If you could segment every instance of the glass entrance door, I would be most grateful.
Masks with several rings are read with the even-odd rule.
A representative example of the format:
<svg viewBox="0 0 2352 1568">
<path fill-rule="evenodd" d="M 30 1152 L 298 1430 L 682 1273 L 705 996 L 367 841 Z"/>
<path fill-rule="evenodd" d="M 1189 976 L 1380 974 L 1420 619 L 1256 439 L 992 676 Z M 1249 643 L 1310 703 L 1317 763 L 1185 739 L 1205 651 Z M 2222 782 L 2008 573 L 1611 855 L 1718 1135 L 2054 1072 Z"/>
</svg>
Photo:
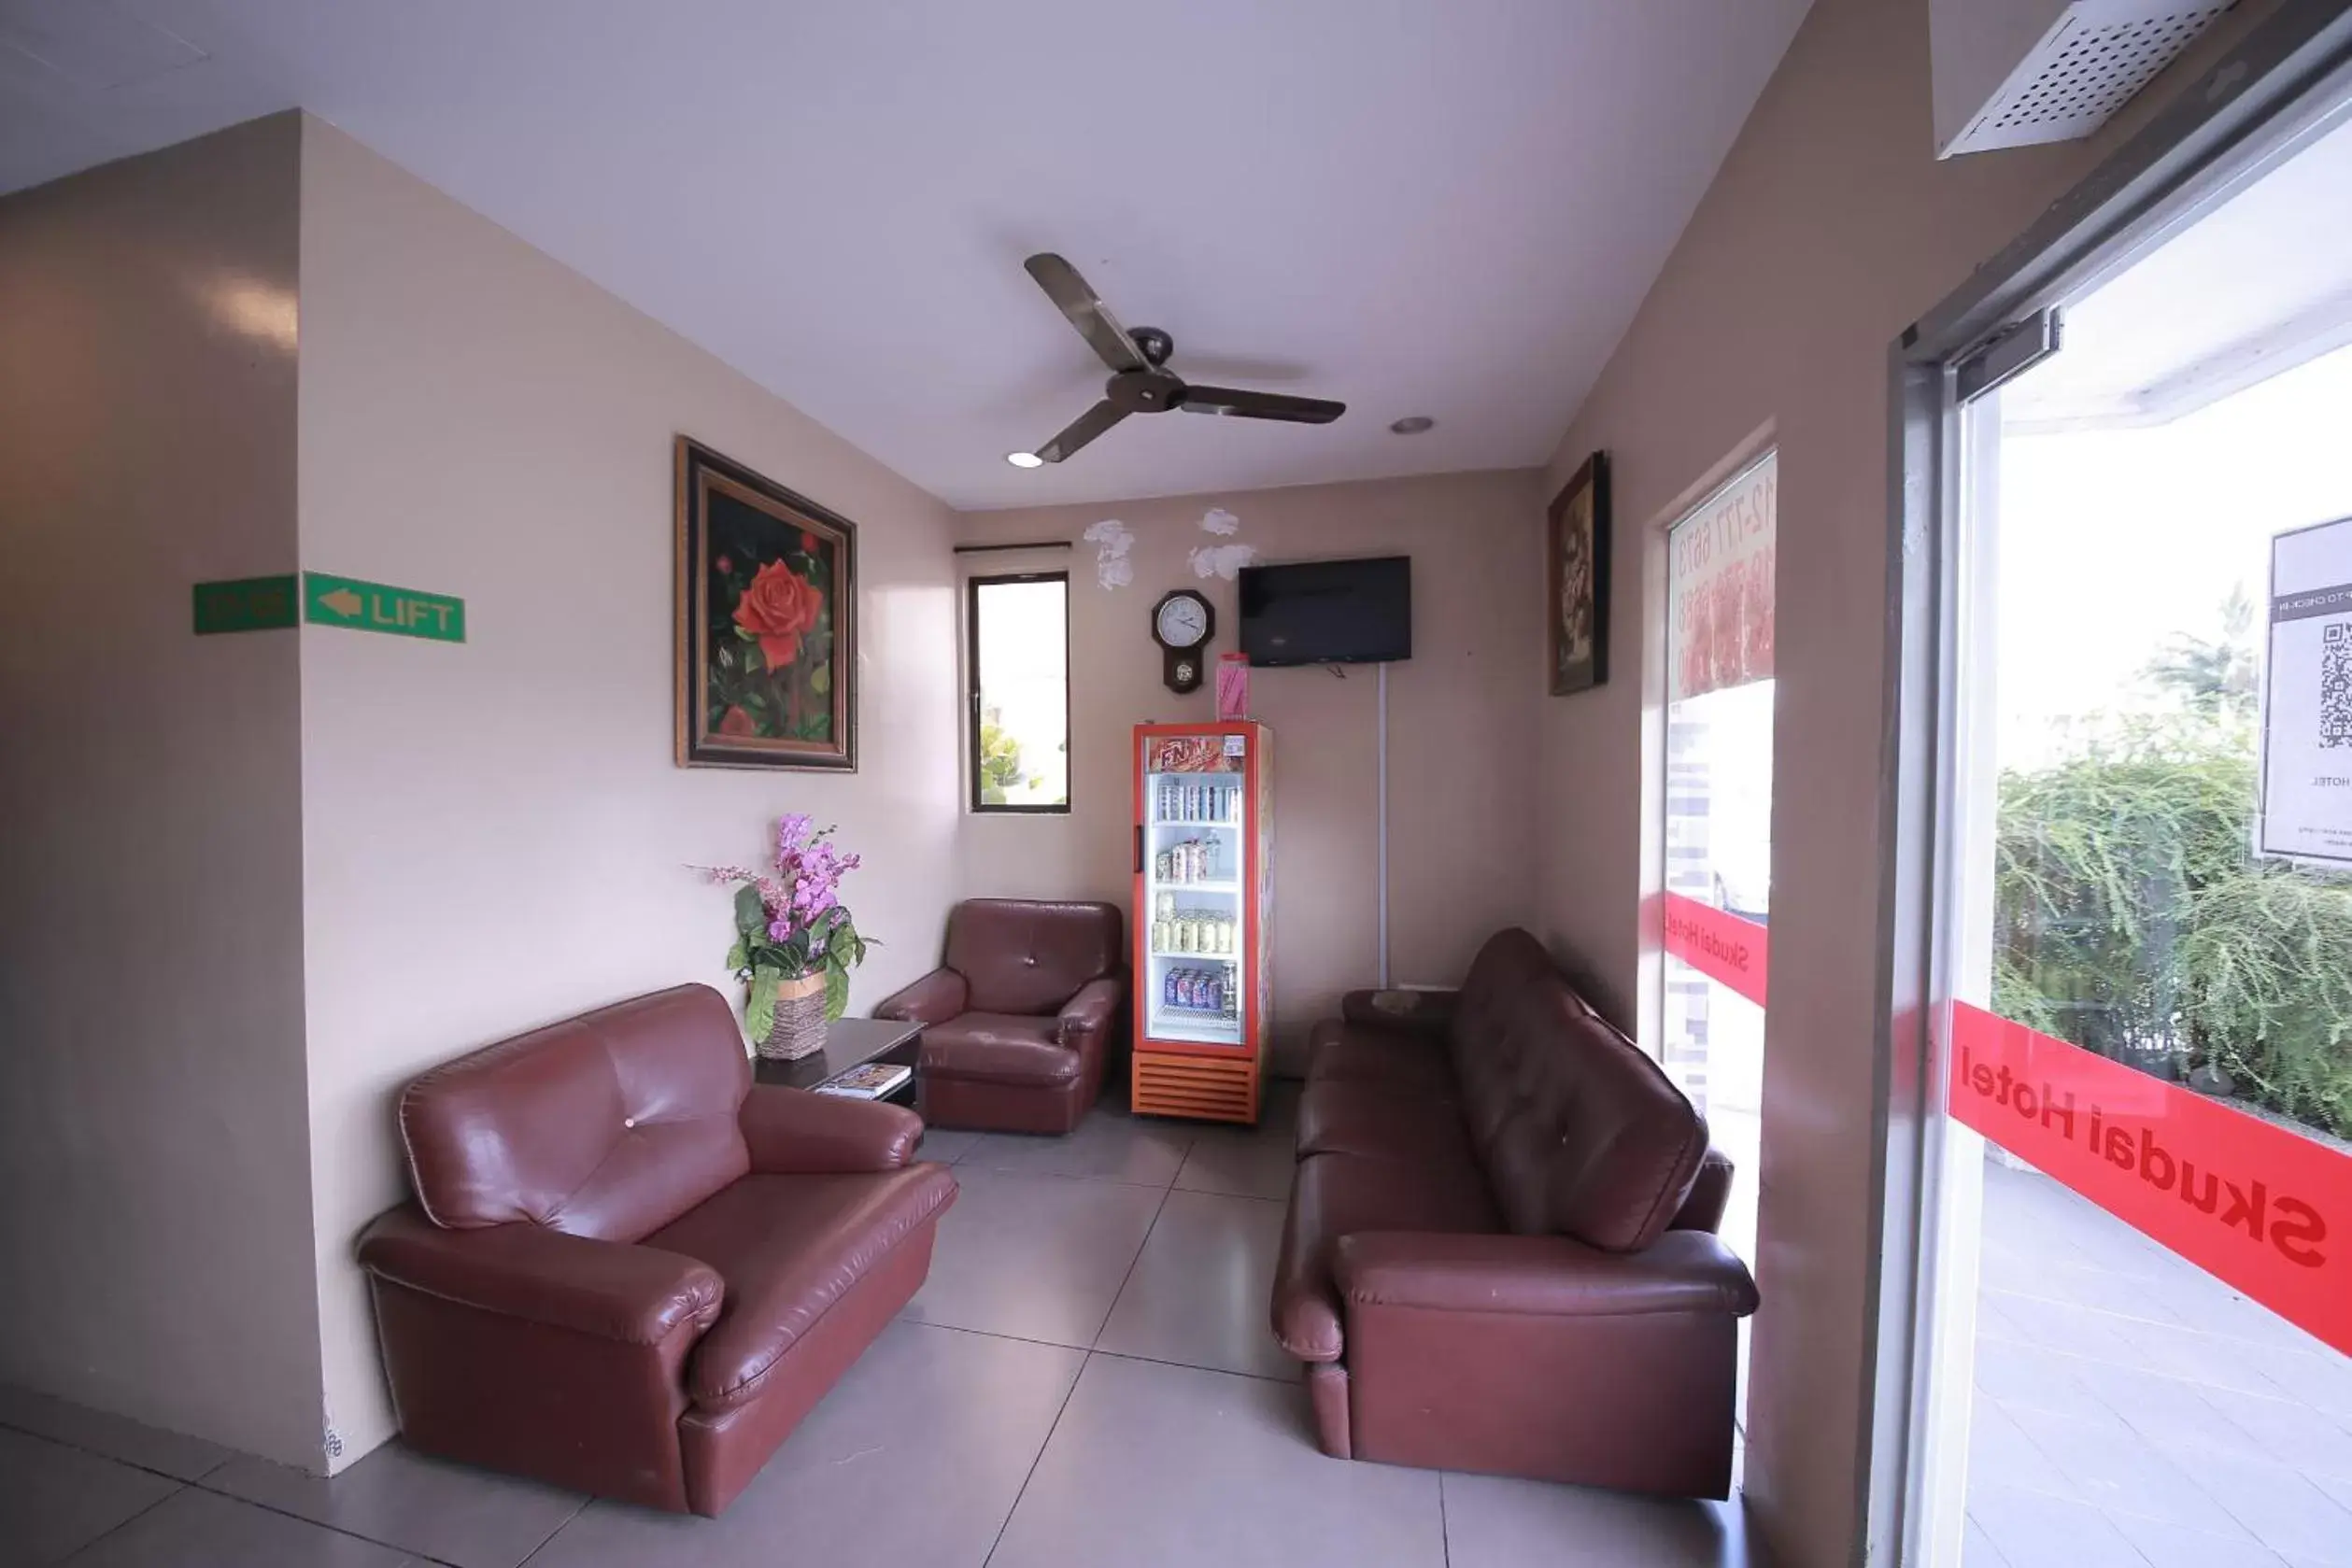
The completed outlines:
<svg viewBox="0 0 2352 1568">
<path fill-rule="evenodd" d="M 2062 305 L 2064 350 L 1956 412 L 1946 655 L 1949 753 L 1940 887 L 1934 898 L 1934 1179 L 1920 1284 L 1925 1335 L 1913 1560 L 1977 1568 L 2352 1563 L 2352 129 L 2325 134 Z"/>
</svg>

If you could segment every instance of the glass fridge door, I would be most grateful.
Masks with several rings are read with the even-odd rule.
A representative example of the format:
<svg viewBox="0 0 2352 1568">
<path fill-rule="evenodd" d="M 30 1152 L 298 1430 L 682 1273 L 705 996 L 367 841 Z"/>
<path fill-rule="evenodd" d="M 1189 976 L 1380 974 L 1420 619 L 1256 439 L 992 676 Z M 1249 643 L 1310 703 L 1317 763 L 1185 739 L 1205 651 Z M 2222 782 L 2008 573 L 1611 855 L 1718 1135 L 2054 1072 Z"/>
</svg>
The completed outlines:
<svg viewBox="0 0 2352 1568">
<path fill-rule="evenodd" d="M 1136 916 L 1143 929 L 1146 972 L 1141 976 L 1148 1038 L 1165 1041 L 1243 1047 L 1251 975 L 1244 878 L 1251 810 L 1243 756 L 1230 754 L 1224 735 L 1149 735 L 1142 739 L 1143 902 Z"/>
</svg>

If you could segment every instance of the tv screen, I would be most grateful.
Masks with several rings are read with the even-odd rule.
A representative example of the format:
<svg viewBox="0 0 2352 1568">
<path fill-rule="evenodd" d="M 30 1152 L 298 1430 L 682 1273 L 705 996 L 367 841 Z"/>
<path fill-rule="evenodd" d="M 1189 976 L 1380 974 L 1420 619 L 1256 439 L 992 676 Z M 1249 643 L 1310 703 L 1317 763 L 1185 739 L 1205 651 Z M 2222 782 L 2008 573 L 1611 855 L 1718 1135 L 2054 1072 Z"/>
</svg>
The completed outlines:
<svg viewBox="0 0 2352 1568">
<path fill-rule="evenodd" d="M 1398 661 L 1411 657 L 1410 557 L 1384 558 L 1273 565 L 1242 569 L 1239 581 L 1241 647 L 1253 666 Z"/>
</svg>

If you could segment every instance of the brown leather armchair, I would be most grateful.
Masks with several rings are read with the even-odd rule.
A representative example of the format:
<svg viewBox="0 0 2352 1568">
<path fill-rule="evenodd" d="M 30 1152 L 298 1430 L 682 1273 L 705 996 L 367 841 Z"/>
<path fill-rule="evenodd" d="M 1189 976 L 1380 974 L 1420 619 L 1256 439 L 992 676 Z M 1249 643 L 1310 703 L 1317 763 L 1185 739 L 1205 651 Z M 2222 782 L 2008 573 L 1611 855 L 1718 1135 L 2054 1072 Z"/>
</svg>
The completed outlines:
<svg viewBox="0 0 2352 1568">
<path fill-rule="evenodd" d="M 1099 1095 L 1107 1057 L 1124 1042 L 1127 1020 L 1121 912 L 1109 903 L 974 899 L 958 904 L 949 916 L 943 965 L 874 1008 L 875 1016 L 923 1023 L 917 1079 L 924 1119 L 942 1127 L 1050 1134 L 1070 1132 Z"/>
<path fill-rule="evenodd" d="M 1715 1236 L 1734 1174 L 1695 1110 L 1652 1062 L 1579 998 L 1532 936 L 1514 929 L 1490 939 L 1457 994 L 1351 993 L 1340 1018 L 1319 1023 L 1299 1115 L 1298 1159 L 1271 1306 L 1276 1336 L 1304 1363 L 1324 1449 L 1339 1456 L 1694 1496 L 1726 1496 L 1732 1458 L 1738 1321 L 1758 1306 L 1748 1268 Z"/>
<path fill-rule="evenodd" d="M 400 1430 L 408 1444 L 431 1453 L 659 1508 L 716 1516 L 926 1278 L 937 1221 L 957 1192 L 944 1166 L 910 1164 L 923 1124 L 901 1109 L 754 1084 L 730 1007 L 709 986 L 687 985 L 627 1001 L 490 1046 L 424 1074 L 401 1094 L 398 1114 L 417 1200 L 374 1221 L 360 1239 Z"/>
</svg>

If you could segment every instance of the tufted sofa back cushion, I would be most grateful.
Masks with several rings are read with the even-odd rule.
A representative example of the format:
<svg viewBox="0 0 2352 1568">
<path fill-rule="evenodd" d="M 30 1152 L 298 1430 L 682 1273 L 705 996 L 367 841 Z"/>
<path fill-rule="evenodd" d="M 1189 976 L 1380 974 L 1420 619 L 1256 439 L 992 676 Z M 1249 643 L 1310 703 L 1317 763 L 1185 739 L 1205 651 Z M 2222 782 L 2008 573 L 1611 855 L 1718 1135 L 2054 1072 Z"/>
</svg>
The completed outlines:
<svg viewBox="0 0 2352 1568">
<path fill-rule="evenodd" d="M 1467 1126 L 1497 1204 L 1509 1226 L 1519 1234 L 1561 1234 L 1605 1250 L 1632 1251 L 1648 1248 L 1666 1230 L 1696 1178 L 1708 1143 L 1705 1122 L 1656 1065 L 1584 1003 L 1528 933 L 1506 930 L 1485 944 L 1463 986 L 1452 1028 L 1452 1048 Z"/>
<path fill-rule="evenodd" d="M 399 1120 L 418 1198 L 430 1219 L 461 1230 L 525 1221 L 582 1236 L 634 1243 L 747 1173 L 750 1160 L 738 1118 L 751 1081 L 741 1035 L 728 1002 L 707 985 L 685 985 L 626 1001 L 497 1043 L 433 1069 L 406 1086 L 399 1101 Z"/>
<path fill-rule="evenodd" d="M 966 978 L 971 1011 L 1040 1017 L 1058 1010 L 1088 982 L 1118 971 L 1123 962 L 1122 918 L 1118 907 L 1106 903 L 972 898 L 957 905 L 950 914 L 944 954 L 944 965 Z"/>
</svg>

